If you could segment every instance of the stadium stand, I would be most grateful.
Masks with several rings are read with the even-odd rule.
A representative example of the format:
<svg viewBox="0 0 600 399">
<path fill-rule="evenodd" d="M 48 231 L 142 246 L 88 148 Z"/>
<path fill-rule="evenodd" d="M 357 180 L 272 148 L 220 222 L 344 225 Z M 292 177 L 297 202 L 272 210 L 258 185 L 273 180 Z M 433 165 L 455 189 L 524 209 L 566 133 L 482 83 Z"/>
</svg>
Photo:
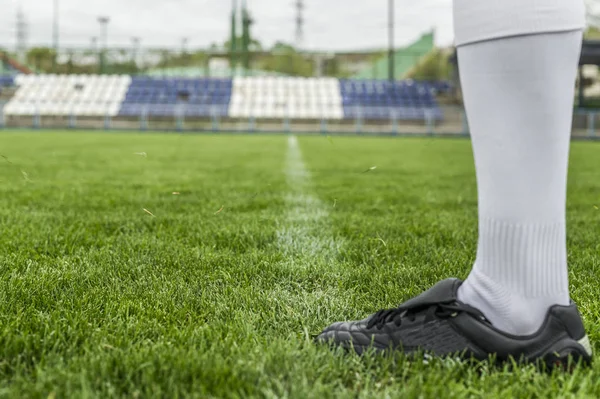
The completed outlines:
<svg viewBox="0 0 600 399">
<path fill-rule="evenodd" d="M 587 81 L 587 85 L 584 84 L 584 96 L 587 97 L 596 98 L 600 97 L 600 84 L 599 75 L 600 77 L 599 69 L 597 65 L 583 65 L 581 73 L 583 77 Z"/>
<path fill-rule="evenodd" d="M 0 89 L 3 87 L 10 87 L 14 85 L 14 80 L 13 76 L 9 75 L 0 75 Z"/>
<path fill-rule="evenodd" d="M 119 116 L 138 116 L 142 115 L 162 117 L 181 115 L 188 117 L 227 116 L 232 89 L 232 79 L 205 79 L 169 78 L 134 77 L 125 97 L 119 112 Z"/>
<path fill-rule="evenodd" d="M 416 120 L 421 120 L 429 118 L 439 120 L 443 117 L 442 112 L 435 98 L 435 93 L 445 86 L 428 82 L 402 81 L 392 82 L 381 80 L 346 80 L 340 82 L 344 114 L 345 118 L 353 118 L 360 117 L 373 120 L 381 119 Z"/>
<path fill-rule="evenodd" d="M 32 115 L 36 114 L 45 115 L 66 116 L 70 115 L 81 116 L 114 116 L 118 113 L 121 103 L 132 79 L 128 76 L 110 75 L 18 75 L 15 80 L 18 88 L 14 96 L 7 104 L 4 109 L 4 113 L 9 116 Z"/>
<path fill-rule="evenodd" d="M 317 119 L 342 119 L 343 112 L 339 81 L 333 78 L 307 78 L 285 77 L 250 77 L 246 78 L 235 78 L 233 84 L 233 91 L 231 103 L 229 109 L 229 116 L 236 118 L 246 118 L 250 117 L 263 118 Z"/>
<path fill-rule="evenodd" d="M 15 83 L 18 89 L 3 109 L 6 116 L 50 115 L 61 116 L 74 116 L 139 118 L 182 117 L 186 119 L 218 117 L 270 119 L 327 120 L 358 119 L 380 121 L 399 120 L 415 121 L 424 120 L 442 120 L 442 111 L 436 100 L 436 93 L 448 91 L 448 83 L 442 82 L 367 80 L 340 80 L 333 78 L 265 77 L 242 77 L 231 79 L 205 78 L 177 78 L 133 77 L 117 75 L 17 75 L 16 78 L 0 76 L 0 86 Z"/>
</svg>

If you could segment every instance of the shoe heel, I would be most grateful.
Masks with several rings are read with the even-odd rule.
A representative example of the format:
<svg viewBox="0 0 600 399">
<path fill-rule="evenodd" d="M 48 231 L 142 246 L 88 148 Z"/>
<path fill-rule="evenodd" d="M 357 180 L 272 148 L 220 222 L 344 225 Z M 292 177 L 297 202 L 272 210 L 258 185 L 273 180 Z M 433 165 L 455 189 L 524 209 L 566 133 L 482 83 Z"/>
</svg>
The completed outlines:
<svg viewBox="0 0 600 399">
<path fill-rule="evenodd" d="M 583 338 L 577 341 L 579 345 L 581 345 L 585 351 L 588 356 L 591 357 L 593 353 L 592 347 L 588 336 L 586 334 Z"/>
<path fill-rule="evenodd" d="M 579 347 L 574 346 L 563 348 L 560 353 L 556 353 L 550 354 L 544 357 L 544 362 L 548 370 L 551 371 L 557 369 L 567 372 L 572 372 L 577 365 L 590 365 L 592 361 L 591 353 L 585 346 L 580 344 Z"/>
</svg>

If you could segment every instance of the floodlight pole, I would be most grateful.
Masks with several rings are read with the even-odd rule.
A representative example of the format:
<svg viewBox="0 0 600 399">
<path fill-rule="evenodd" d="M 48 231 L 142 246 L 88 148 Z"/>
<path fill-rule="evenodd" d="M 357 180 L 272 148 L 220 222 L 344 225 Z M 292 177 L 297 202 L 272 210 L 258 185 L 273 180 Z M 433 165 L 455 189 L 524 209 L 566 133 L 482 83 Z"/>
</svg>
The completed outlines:
<svg viewBox="0 0 600 399">
<path fill-rule="evenodd" d="M 237 4 L 237 0 L 232 0 L 231 28 L 230 47 L 230 66 L 232 77 L 234 76 L 235 71 L 237 64 Z"/>
<path fill-rule="evenodd" d="M 187 52 L 187 45 L 189 41 L 189 38 L 185 37 L 184 36 L 181 40 L 181 51 L 182 55 L 185 55 Z"/>
<path fill-rule="evenodd" d="M 395 27 L 394 12 L 394 0 L 388 0 L 388 15 L 389 27 L 388 32 L 389 36 L 388 57 L 388 77 L 390 81 L 394 81 L 395 79 L 394 39 Z"/>
<path fill-rule="evenodd" d="M 100 56 L 100 73 L 103 74 L 105 70 L 105 55 L 107 47 L 107 26 L 111 18 L 104 16 L 98 17 L 98 21 L 100 25 L 100 38 L 101 42 L 100 47 L 101 45 Z"/>
<path fill-rule="evenodd" d="M 56 72 L 57 66 L 57 61 L 59 49 L 59 0 L 54 0 L 54 8 L 53 37 L 53 45 L 54 49 L 53 66 L 53 72 Z"/>
<path fill-rule="evenodd" d="M 242 0 L 242 23 L 243 27 L 242 38 L 242 61 L 244 69 L 244 73 L 247 73 L 250 68 L 250 58 L 249 49 L 251 37 L 250 36 L 250 29 L 252 22 L 252 20 L 248 11 L 247 4 L 246 0 Z"/>
<path fill-rule="evenodd" d="M 141 39 L 138 37 L 132 37 L 132 42 L 133 46 L 132 51 L 132 61 L 133 66 L 137 68 L 137 63 L 138 55 L 140 44 Z"/>
</svg>

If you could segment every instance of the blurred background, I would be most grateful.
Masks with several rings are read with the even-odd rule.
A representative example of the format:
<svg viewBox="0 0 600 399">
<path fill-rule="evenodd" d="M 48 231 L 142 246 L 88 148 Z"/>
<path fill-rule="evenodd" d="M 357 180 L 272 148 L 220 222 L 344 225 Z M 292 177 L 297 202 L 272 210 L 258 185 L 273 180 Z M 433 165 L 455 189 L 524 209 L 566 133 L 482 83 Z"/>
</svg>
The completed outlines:
<svg viewBox="0 0 600 399">
<path fill-rule="evenodd" d="M 377 0 L 371 3 L 355 0 L 333 0 L 325 2 L 314 0 L 214 0 L 161 2 L 153 0 L 90 0 L 84 3 L 74 0 L 13 0 L 6 3 L 0 16 L 0 86 L 1 126 L 22 127 L 239 131 L 287 131 L 333 133 L 426 134 L 469 134 L 464 114 L 453 44 L 452 0 L 424 0 L 417 3 L 401 0 Z M 596 111 L 600 92 L 595 39 L 600 39 L 600 10 L 598 1 L 588 1 L 587 58 L 581 69 L 575 134 L 594 137 L 596 128 Z"/>
</svg>

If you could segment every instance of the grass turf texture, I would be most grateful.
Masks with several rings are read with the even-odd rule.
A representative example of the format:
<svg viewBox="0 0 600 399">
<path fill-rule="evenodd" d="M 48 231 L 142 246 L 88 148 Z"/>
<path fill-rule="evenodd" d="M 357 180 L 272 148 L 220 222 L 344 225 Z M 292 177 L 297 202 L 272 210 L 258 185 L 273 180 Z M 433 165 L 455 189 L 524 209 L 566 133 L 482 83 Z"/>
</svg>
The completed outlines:
<svg viewBox="0 0 600 399">
<path fill-rule="evenodd" d="M 291 175 L 287 168 L 288 140 L 285 136 L 205 136 L 75 133 L 4 133 L 0 135 L 0 333 L 0 397 L 8 397 L 376 397 L 598 397 L 600 393 L 600 363 L 569 373 L 540 374 L 531 366 L 512 371 L 436 360 L 427 365 L 411 362 L 400 356 L 348 356 L 312 344 L 311 336 L 333 321 L 361 318 L 383 307 L 392 307 L 448 276 L 466 277 L 474 257 L 476 237 L 476 188 L 470 144 L 468 140 L 300 137 L 298 143 L 308 174 Z M 600 218 L 600 144 L 575 142 L 572 148 L 568 212 L 571 287 L 594 343 L 600 339 L 600 275 L 598 225 Z M 335 245 L 308 251 L 282 238 L 282 231 Z"/>
</svg>

